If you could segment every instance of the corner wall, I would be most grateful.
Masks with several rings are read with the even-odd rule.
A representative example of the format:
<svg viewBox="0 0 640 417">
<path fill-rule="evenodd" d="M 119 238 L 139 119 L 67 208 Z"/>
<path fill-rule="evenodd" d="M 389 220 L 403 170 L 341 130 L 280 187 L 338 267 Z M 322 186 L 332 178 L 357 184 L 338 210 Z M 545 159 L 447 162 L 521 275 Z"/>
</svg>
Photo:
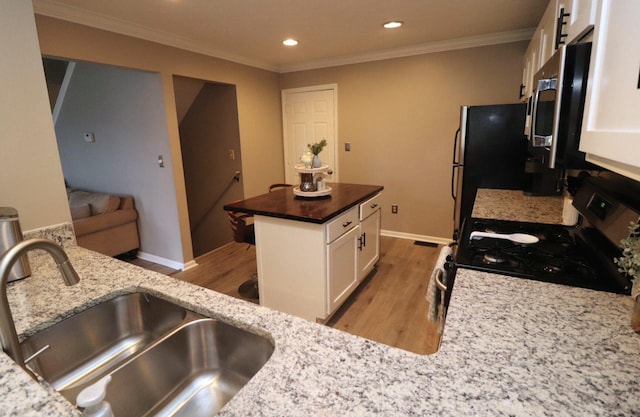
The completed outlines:
<svg viewBox="0 0 640 417">
<path fill-rule="evenodd" d="M 70 212 L 68 207 L 49 104 L 44 74 L 33 14 L 31 1 L 9 0 L 0 2 L 0 37 L 2 44 L 2 58 L 0 62 L 0 81 L 2 88 L 0 103 L 0 205 L 18 209 L 23 232 L 34 229 L 71 222 Z"/>
</svg>

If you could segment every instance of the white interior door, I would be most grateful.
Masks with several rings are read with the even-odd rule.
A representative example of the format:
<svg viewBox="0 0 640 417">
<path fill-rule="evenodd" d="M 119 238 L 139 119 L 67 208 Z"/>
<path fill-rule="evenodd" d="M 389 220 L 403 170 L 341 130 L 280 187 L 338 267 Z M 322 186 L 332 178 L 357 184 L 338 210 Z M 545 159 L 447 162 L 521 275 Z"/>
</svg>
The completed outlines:
<svg viewBox="0 0 640 417">
<path fill-rule="evenodd" d="M 307 149 L 307 145 L 326 139 L 327 145 L 319 155 L 321 161 L 332 169 L 333 173 L 327 180 L 334 182 L 338 182 L 337 134 L 336 119 L 337 85 L 328 85 L 282 90 L 284 138 L 285 181 L 290 184 L 299 184 L 299 179 L 294 167 Z"/>
</svg>

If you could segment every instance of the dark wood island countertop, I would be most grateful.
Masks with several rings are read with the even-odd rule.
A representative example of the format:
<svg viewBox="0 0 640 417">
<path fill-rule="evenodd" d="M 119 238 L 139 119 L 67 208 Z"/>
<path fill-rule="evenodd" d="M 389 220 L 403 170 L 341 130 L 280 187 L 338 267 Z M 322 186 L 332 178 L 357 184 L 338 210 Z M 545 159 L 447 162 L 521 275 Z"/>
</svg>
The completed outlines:
<svg viewBox="0 0 640 417">
<path fill-rule="evenodd" d="M 293 192 L 293 187 L 289 187 L 247 199 L 228 204 L 223 207 L 225 211 L 233 211 L 256 215 L 260 215 L 307 222 L 322 224 L 352 207 L 372 197 L 383 190 L 384 186 L 337 183 L 328 183 L 327 185 L 332 188 L 331 194 L 323 197 L 309 198 L 296 196 Z"/>
</svg>

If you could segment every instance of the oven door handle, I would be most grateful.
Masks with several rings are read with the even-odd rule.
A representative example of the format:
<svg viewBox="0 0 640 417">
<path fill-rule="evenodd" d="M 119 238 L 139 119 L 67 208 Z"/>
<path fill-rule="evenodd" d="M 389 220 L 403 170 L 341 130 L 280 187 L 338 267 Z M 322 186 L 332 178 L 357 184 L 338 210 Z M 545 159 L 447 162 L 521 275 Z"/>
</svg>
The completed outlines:
<svg viewBox="0 0 640 417">
<path fill-rule="evenodd" d="M 444 272 L 442 268 L 438 268 L 435 275 L 435 282 L 436 286 L 441 292 L 445 292 L 447 290 L 447 286 L 443 283 L 442 278 L 444 276 Z"/>
<path fill-rule="evenodd" d="M 437 288 L 440 292 L 440 302 L 438 306 L 438 319 L 439 323 L 438 330 L 438 334 L 442 335 L 444 330 L 446 315 L 446 311 L 445 302 L 447 286 L 443 282 L 443 278 L 445 277 L 445 273 L 442 268 L 438 268 L 434 277 L 435 279 L 435 284 Z"/>
</svg>

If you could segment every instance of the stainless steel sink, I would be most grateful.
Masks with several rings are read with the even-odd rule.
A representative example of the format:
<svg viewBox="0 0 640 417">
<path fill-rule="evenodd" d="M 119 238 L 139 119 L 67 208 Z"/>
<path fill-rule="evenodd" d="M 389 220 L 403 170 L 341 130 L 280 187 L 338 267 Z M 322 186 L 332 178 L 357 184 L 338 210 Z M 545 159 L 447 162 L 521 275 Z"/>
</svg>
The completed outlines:
<svg viewBox="0 0 640 417">
<path fill-rule="evenodd" d="M 187 416 L 191 417 L 210 416 L 218 412 L 262 367 L 269 360 L 274 348 L 271 342 L 263 337 L 212 319 L 201 319 L 185 325 L 111 374 L 112 380 L 108 387 L 106 400 L 110 402 L 114 413 L 117 417 L 150 416 Z"/>
<path fill-rule="evenodd" d="M 80 391 L 106 375 L 111 375 L 112 380 L 108 387 L 106 400 L 110 402 L 116 416 L 209 416 L 220 410 L 258 371 L 267 362 L 274 350 L 273 344 L 266 338 L 213 319 L 205 318 L 172 303 L 144 293 L 134 293 L 120 296 L 97 305 L 48 328 L 25 340 L 21 345 L 25 359 L 47 346 L 49 346 L 27 363 L 29 367 L 74 404 Z"/>
<path fill-rule="evenodd" d="M 88 381 L 115 368 L 121 363 L 185 321 L 188 312 L 182 307 L 144 293 L 133 293 L 119 296 L 101 303 L 56 324 L 38 333 L 24 341 L 21 345 L 24 357 L 28 357 L 44 347 L 50 346 L 27 365 L 57 390 L 63 393 L 73 387 L 83 385 Z"/>
</svg>

